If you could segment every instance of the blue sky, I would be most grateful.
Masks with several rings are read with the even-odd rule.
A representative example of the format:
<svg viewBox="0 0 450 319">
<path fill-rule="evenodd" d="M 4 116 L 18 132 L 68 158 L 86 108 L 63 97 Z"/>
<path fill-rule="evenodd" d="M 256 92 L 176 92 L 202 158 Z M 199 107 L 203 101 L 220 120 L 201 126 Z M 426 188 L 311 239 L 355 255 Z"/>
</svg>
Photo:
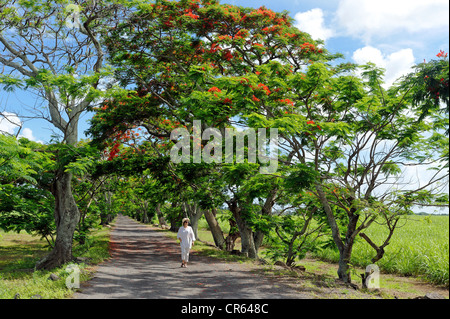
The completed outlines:
<svg viewBox="0 0 450 319">
<path fill-rule="evenodd" d="M 449 51 L 449 4 L 448 0 L 314 0 L 224 0 L 220 2 L 241 6 L 258 8 L 264 6 L 278 12 L 286 10 L 296 20 L 295 24 L 300 30 L 308 32 L 315 38 L 324 40 L 326 49 L 334 53 L 340 52 L 345 55 L 345 60 L 360 63 L 371 61 L 386 69 L 385 81 L 389 84 L 402 75 L 410 72 L 411 66 L 425 60 L 433 59 L 440 50 Z M 17 128 L 12 123 L 23 122 L 22 134 L 28 138 L 43 142 L 48 142 L 52 133 L 52 125 L 44 121 L 30 120 L 25 119 L 26 113 L 25 108 L 35 105 L 36 102 L 31 95 L 22 92 L 8 93 L 0 90 L 0 111 L 8 111 L 10 122 L 0 119 L 0 131 L 17 132 Z M 79 133 L 81 137 L 85 137 L 83 133 L 88 127 L 86 121 L 90 116 L 85 115 L 81 120 Z"/>
</svg>

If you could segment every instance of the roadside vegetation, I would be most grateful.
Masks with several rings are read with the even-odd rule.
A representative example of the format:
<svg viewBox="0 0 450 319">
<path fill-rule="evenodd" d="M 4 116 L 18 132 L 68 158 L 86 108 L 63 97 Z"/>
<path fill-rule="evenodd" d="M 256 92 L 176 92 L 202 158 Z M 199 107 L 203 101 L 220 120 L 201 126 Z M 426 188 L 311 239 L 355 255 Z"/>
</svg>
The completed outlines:
<svg viewBox="0 0 450 319">
<path fill-rule="evenodd" d="M 443 287 L 449 288 L 449 215 L 413 215 L 405 217 L 400 227 L 393 237 L 391 244 L 386 247 L 385 257 L 376 263 L 382 273 L 404 276 L 410 276 L 422 279 L 432 284 Z M 221 250 L 211 248 L 213 244 L 213 239 L 205 218 L 200 218 L 198 236 L 204 244 L 196 246 L 196 250 L 205 255 L 232 261 L 248 261 L 248 259 L 241 256 L 231 254 Z M 367 265 L 371 264 L 371 260 L 374 256 L 374 251 L 363 239 L 356 240 L 351 262 L 356 278 Z M 320 264 L 319 260 L 336 264 L 339 258 L 339 254 L 336 248 L 328 247 L 319 249 L 314 249 L 314 253 L 307 254 L 306 259 L 296 259 L 294 264 L 301 265 L 307 264 L 309 269 L 315 269 L 312 259 Z M 370 234 L 376 242 L 386 236 L 386 229 L 379 225 L 373 227 Z M 261 256 L 273 264 L 274 260 L 270 261 L 270 243 L 265 242 L 261 250 Z M 219 218 L 220 224 L 225 233 L 229 233 L 229 225 L 225 218 Z M 236 250 L 240 250 L 240 241 L 239 238 L 236 242 Z M 168 232 L 169 236 L 176 238 L 176 234 Z M 279 261 L 283 261 L 280 257 Z"/>
<path fill-rule="evenodd" d="M 11 299 L 15 298 L 26 299 L 54 299 L 69 298 L 75 290 L 67 288 L 66 283 L 66 279 L 72 272 L 67 270 L 68 263 L 51 270 L 36 270 L 35 265 L 37 260 L 49 252 L 49 248 L 48 243 L 43 239 L 39 239 L 39 237 L 30 235 L 24 232 L 17 233 L 13 232 L 5 232 L 0 230 L 0 299 Z M 95 270 L 95 265 L 109 258 L 109 236 L 110 228 L 105 227 L 94 231 L 87 242 L 83 245 L 75 244 L 73 253 L 75 257 L 79 257 L 84 262 L 76 263 L 80 270 L 80 283 L 90 279 Z M 60 279 L 52 280 L 49 278 L 52 273 Z"/>
</svg>

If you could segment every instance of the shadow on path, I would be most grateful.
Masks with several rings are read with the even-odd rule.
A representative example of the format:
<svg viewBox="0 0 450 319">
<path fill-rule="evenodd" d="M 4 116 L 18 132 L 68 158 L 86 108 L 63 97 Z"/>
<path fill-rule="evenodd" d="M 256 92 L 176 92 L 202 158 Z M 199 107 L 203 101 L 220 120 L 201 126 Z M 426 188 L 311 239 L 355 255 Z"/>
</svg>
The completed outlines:
<svg viewBox="0 0 450 319">
<path fill-rule="evenodd" d="M 158 232 L 127 217 L 119 215 L 111 234 L 111 258 L 99 266 L 93 279 L 82 285 L 81 292 L 75 293 L 73 298 L 80 299 L 149 298 L 197 298 L 232 299 L 241 298 L 245 299 L 312 298 L 305 293 L 295 291 L 291 288 L 250 271 L 250 268 L 238 263 L 227 263 L 213 258 L 191 254 L 188 268 L 181 268 L 180 249 L 178 243 Z"/>
</svg>

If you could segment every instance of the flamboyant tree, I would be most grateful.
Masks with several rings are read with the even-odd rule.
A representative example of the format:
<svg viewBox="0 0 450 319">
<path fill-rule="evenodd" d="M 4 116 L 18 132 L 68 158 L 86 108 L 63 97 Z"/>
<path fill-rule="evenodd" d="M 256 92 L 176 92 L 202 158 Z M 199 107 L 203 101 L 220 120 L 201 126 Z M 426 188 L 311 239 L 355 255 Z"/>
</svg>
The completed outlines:
<svg viewBox="0 0 450 319">
<path fill-rule="evenodd" d="M 98 109 L 90 130 L 96 141 L 106 141 L 110 159 L 124 158 L 120 146 L 124 141 L 137 138 L 129 130 L 142 128 L 147 134 L 140 144 L 153 146 L 155 153 L 149 156 L 139 152 L 142 160 L 135 163 L 151 169 L 161 179 L 172 179 L 184 184 L 187 180 L 177 173 L 177 165 L 169 161 L 168 155 L 173 143 L 170 139 L 172 129 L 185 127 L 192 136 L 191 147 L 206 146 L 201 137 L 196 140 L 194 120 L 200 120 L 203 128 L 216 127 L 223 133 L 226 128 L 238 125 L 251 128 L 277 128 L 281 138 L 278 153 L 280 171 L 267 176 L 261 176 L 257 168 L 264 163 L 225 163 L 216 170 L 225 185 L 224 198 L 233 214 L 242 237 L 243 251 L 256 258 L 260 231 L 264 225 L 264 215 L 270 216 L 280 189 L 278 178 L 288 180 L 291 190 L 297 189 L 299 196 L 311 197 L 306 208 L 314 214 L 319 212 L 325 214 L 335 244 L 340 254 L 338 277 L 346 282 L 351 282 L 350 267 L 353 245 L 358 235 L 368 241 L 381 258 L 401 215 L 410 213 L 414 205 L 441 205 L 449 201 L 440 191 L 447 176 L 442 161 L 442 152 L 437 155 L 426 148 L 430 143 L 429 132 L 436 131 L 434 148 L 444 148 L 445 139 L 427 119 L 446 116 L 432 111 L 420 119 L 412 111 L 407 91 L 385 90 L 381 87 L 383 72 L 372 65 L 330 64 L 333 57 L 307 34 L 292 26 L 292 19 L 285 13 L 276 13 L 263 7 L 255 9 L 220 4 L 215 1 L 164 1 L 143 5 L 124 23 L 119 25 L 104 37 L 111 63 L 117 68 L 115 75 L 123 89 L 117 91 Z M 435 164 L 436 174 L 418 184 L 407 180 L 409 167 L 421 167 L 427 164 Z M 385 223 L 390 233 L 383 243 L 374 243 L 363 231 L 376 221 Z M 262 185 L 261 189 L 255 189 L 254 185 Z"/>
<path fill-rule="evenodd" d="M 350 265 L 353 246 L 358 234 L 376 250 L 375 262 L 384 256 L 384 248 L 389 242 L 401 216 L 411 213 L 414 205 L 445 206 L 449 198 L 444 192 L 448 176 L 445 157 L 448 140 L 443 134 L 442 127 L 434 124 L 444 122 L 446 114 L 431 111 L 420 120 L 409 102 L 409 90 L 399 93 L 396 87 L 386 91 L 381 87 L 383 71 L 373 65 L 359 66 L 349 64 L 331 67 L 319 62 L 308 67 L 305 73 L 287 77 L 286 81 L 292 89 L 291 99 L 299 105 L 290 116 L 290 122 L 277 116 L 253 114 L 249 117 L 252 126 L 277 126 L 284 139 L 283 146 L 300 166 L 309 167 L 319 174 L 309 189 L 308 195 L 316 196 L 325 212 L 335 243 L 340 254 L 338 276 L 346 282 L 351 282 Z M 388 230 L 388 234 L 383 243 L 374 243 L 363 231 L 376 221 L 385 224 Z M 435 169 L 435 173 L 417 180 L 408 173 L 410 167 Z M 362 76 L 356 76 L 355 69 L 362 70 Z M 441 118 L 436 122 L 429 122 L 429 118 Z M 432 133 L 433 141 L 428 137 Z"/>
<path fill-rule="evenodd" d="M 256 9 L 220 4 L 216 1 L 160 1 L 155 4 L 144 5 L 125 23 L 110 31 L 105 40 L 111 62 L 116 68 L 115 77 L 126 90 L 119 91 L 98 110 L 90 130 L 97 139 L 109 138 L 111 158 L 119 155 L 118 148 L 127 131 L 134 126 L 144 128 L 150 141 L 167 156 L 171 143 L 169 139 L 171 131 L 175 128 L 184 127 L 192 133 L 194 120 L 201 120 L 202 129 L 213 127 L 222 130 L 240 121 L 245 124 L 243 116 L 262 111 L 266 103 L 279 110 L 276 115 L 287 117 L 293 108 L 293 102 L 286 96 L 290 89 L 283 80 L 285 76 L 300 72 L 308 65 L 315 61 L 332 59 L 327 52 L 312 40 L 310 36 L 294 27 L 287 13 L 276 13 L 263 7 Z M 250 251 L 249 255 L 255 258 L 257 249 L 254 244 L 254 230 L 245 216 L 252 216 L 246 201 L 251 203 L 253 199 L 229 198 L 244 243 L 243 252 Z M 264 209 L 270 212 L 277 191 L 267 191 Z M 192 141 L 193 146 L 203 143 L 200 139 Z M 245 181 L 238 181 L 241 187 Z M 269 78 L 271 87 L 266 85 Z"/>
</svg>

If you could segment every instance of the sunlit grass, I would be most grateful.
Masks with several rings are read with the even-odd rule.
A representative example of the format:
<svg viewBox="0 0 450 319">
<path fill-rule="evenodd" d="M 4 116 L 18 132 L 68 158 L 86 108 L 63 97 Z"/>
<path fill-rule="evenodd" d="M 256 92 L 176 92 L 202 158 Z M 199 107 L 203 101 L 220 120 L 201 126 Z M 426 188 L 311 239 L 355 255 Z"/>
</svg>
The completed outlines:
<svg viewBox="0 0 450 319">
<path fill-rule="evenodd" d="M 385 249 L 385 255 L 377 264 L 383 272 L 392 273 L 405 275 L 422 276 L 432 283 L 449 286 L 449 216 L 409 216 L 395 232 L 390 243 Z M 362 238 L 357 238 L 356 242 L 354 246 L 351 260 L 353 265 L 365 267 L 364 266 L 371 264 L 370 260 L 376 255 L 375 251 Z M 383 242 L 387 235 L 387 231 L 383 226 L 374 224 L 365 232 L 375 243 L 379 245 Z M 329 261 L 337 262 L 339 258 L 338 252 L 331 249 L 326 249 L 321 252 L 316 254 L 316 256 Z"/>
<path fill-rule="evenodd" d="M 22 232 L 18 234 L 16 233 L 6 233 L 0 231 L 0 299 L 8 299 L 15 298 L 27 299 L 32 298 L 57 299 L 70 297 L 74 291 L 66 287 L 66 278 L 73 273 L 65 267 L 69 266 L 67 265 L 48 271 L 36 271 L 34 268 L 37 261 L 49 252 L 46 241 Z M 109 228 L 104 228 L 94 232 L 92 236 L 85 245 L 74 245 L 73 254 L 77 257 L 85 257 L 89 258 L 89 263 L 94 264 L 99 263 L 109 257 L 109 251 L 108 247 L 109 239 Z M 80 282 L 88 280 L 92 271 L 92 266 L 83 263 L 78 265 L 80 269 Z M 54 281 L 49 279 L 49 275 L 53 273 L 61 279 Z"/>
</svg>

